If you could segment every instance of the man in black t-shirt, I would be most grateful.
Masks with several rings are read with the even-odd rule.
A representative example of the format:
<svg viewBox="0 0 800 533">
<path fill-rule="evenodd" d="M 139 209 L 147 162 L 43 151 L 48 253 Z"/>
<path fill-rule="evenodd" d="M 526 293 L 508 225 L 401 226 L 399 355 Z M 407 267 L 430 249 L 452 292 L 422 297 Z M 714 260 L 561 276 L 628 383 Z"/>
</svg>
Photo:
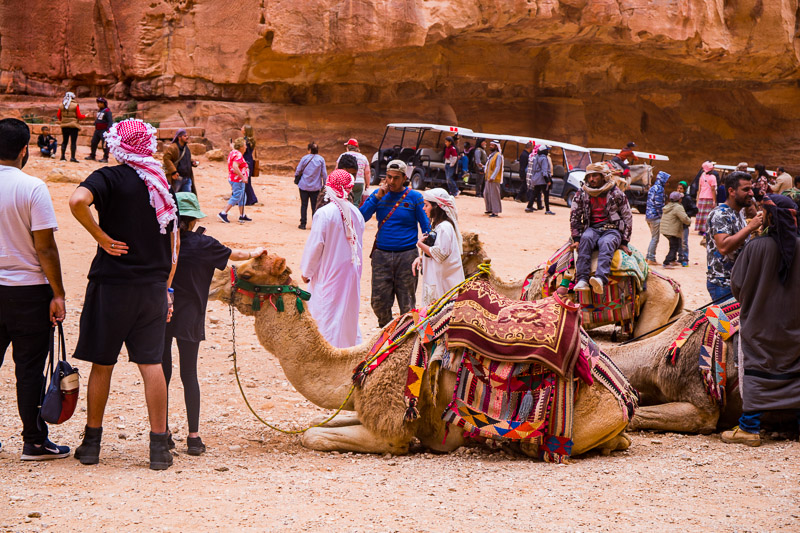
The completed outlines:
<svg viewBox="0 0 800 533">
<path fill-rule="evenodd" d="M 98 110 L 95 122 L 95 130 L 92 137 L 90 147 L 90 155 L 85 158 L 87 160 L 95 160 L 97 148 L 102 141 L 103 143 L 103 158 L 99 162 L 104 163 L 108 162 L 109 147 L 105 141 L 103 135 L 111 126 L 113 121 L 111 112 L 108 107 L 107 100 L 101 96 L 96 99 Z"/>
<path fill-rule="evenodd" d="M 130 119 L 114 125 L 107 136 L 114 157 L 125 164 L 112 167 L 104 167 L 92 173 L 76 190 L 70 199 L 70 207 L 74 216 L 95 239 L 99 245 L 88 275 L 89 281 L 80 322 L 80 334 L 74 357 L 93 363 L 88 385 L 87 418 L 84 441 L 74 454 L 83 464 L 96 464 L 99 460 L 102 422 L 109 391 L 112 372 L 124 342 L 130 359 L 138 365 L 145 385 L 145 395 L 150 421 L 150 469 L 167 469 L 172 463 L 166 417 L 166 385 L 161 363 L 165 328 L 173 306 L 168 291 L 174 275 L 179 245 L 177 229 L 177 206 L 160 164 L 153 158 L 155 128 L 141 121 Z M 98 211 L 97 223 L 90 209 L 91 204 Z"/>
<path fill-rule="evenodd" d="M 55 158 L 57 149 L 57 140 L 50 133 L 49 127 L 43 125 L 42 132 L 38 137 L 37 142 L 41 154 L 46 157 Z"/>
</svg>

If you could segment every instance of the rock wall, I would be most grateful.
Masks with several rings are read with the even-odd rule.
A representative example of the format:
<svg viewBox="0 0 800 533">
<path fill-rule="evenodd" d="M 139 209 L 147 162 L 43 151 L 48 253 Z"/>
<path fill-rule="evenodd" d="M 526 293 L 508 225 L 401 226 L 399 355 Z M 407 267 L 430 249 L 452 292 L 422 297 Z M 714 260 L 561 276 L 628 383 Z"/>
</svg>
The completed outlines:
<svg viewBox="0 0 800 533">
<path fill-rule="evenodd" d="M 797 132 L 800 121 L 798 2 L 786 0 L 468 0 L 317 0 L 241 0 L 233 3 L 202 0 L 69 0 L 56 4 L 42 0 L 29 0 L 24 11 L 12 0 L 0 4 L 0 92 L 16 106 L 43 106 L 69 88 L 83 99 L 101 94 L 121 102 L 136 98 L 147 118 L 171 125 L 189 124 L 204 127 L 210 139 L 219 144 L 235 134 L 236 127 L 248 120 L 255 126 L 264 147 L 279 165 L 295 159 L 312 137 L 334 152 L 348 136 L 357 136 L 370 147 L 378 143 L 386 122 L 397 121 L 453 122 L 476 130 L 544 137 L 584 144 L 617 146 L 632 139 L 643 149 L 671 155 L 670 171 L 691 173 L 705 157 L 732 164 L 743 160 L 800 166 Z"/>
</svg>

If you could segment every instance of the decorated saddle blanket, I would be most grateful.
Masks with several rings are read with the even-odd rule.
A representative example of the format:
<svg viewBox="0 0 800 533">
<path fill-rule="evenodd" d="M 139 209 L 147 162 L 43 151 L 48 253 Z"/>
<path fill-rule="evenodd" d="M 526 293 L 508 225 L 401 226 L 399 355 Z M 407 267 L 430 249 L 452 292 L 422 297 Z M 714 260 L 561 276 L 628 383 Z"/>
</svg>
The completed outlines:
<svg viewBox="0 0 800 533">
<path fill-rule="evenodd" d="M 488 438 L 496 440 L 525 440 L 537 446 L 539 457 L 545 461 L 560 463 L 571 455 L 574 400 L 579 383 L 576 377 L 561 378 L 550 369 L 538 363 L 510 363 L 490 360 L 470 350 L 465 350 L 458 369 L 453 399 L 442 416 L 444 420 L 468 431 L 468 435 L 474 438 Z M 638 395 L 614 364 L 582 330 L 581 335 L 581 352 L 576 372 L 587 385 L 599 381 L 616 396 L 627 421 L 631 417 L 638 402 Z"/>
<path fill-rule="evenodd" d="M 740 323 L 740 304 L 732 297 L 719 305 L 712 305 L 706 308 L 704 313 L 695 320 L 692 325 L 684 329 L 673 342 L 667 352 L 667 358 L 670 364 L 675 365 L 680 354 L 681 349 L 691 336 L 702 328 L 702 337 L 698 365 L 709 395 L 721 405 L 725 405 L 725 394 L 727 382 L 727 374 L 726 341 L 739 331 Z"/>
<path fill-rule="evenodd" d="M 562 377 L 571 373 L 580 348 L 579 339 L 580 326 L 578 312 L 578 307 L 562 301 L 557 297 L 531 302 L 510 299 L 498 293 L 484 277 L 472 279 L 464 284 L 454 304 L 447 334 L 448 347 L 469 349 L 495 361 L 514 362 L 537 362 L 549 368 Z"/>
</svg>

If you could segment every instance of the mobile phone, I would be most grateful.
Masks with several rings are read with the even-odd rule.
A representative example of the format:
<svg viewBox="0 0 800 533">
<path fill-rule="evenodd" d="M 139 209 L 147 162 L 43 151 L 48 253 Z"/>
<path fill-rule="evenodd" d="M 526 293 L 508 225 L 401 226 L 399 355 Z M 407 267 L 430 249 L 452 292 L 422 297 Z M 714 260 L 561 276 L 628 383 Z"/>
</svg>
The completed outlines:
<svg viewBox="0 0 800 533">
<path fill-rule="evenodd" d="M 206 232 L 206 228 L 201 226 L 198 226 L 195 231 L 197 233 L 202 235 L 203 234 Z"/>
</svg>

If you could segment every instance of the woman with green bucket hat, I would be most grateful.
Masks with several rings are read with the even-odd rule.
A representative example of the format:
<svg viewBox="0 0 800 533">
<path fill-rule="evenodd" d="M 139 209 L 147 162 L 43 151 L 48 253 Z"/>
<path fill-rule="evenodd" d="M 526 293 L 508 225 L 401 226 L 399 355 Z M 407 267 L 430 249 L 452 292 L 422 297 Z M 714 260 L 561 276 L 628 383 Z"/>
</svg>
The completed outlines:
<svg viewBox="0 0 800 533">
<path fill-rule="evenodd" d="M 190 192 L 177 192 L 177 197 L 180 216 L 181 244 L 176 271 L 172 286 L 174 290 L 174 310 L 171 321 L 167 324 L 162 361 L 166 381 L 169 386 L 172 370 L 172 340 L 176 339 L 179 353 L 181 381 L 183 385 L 188 422 L 187 446 L 189 455 L 201 455 L 206 449 L 199 435 L 200 390 L 197 375 L 197 360 L 200 342 L 205 340 L 204 326 L 209 287 L 215 270 L 226 268 L 228 260 L 239 261 L 259 256 L 266 251 L 262 247 L 250 251 L 232 250 L 212 237 L 193 231 L 198 219 L 207 217 L 201 210 L 196 195 Z M 174 442 L 169 443 L 174 448 Z"/>
</svg>

